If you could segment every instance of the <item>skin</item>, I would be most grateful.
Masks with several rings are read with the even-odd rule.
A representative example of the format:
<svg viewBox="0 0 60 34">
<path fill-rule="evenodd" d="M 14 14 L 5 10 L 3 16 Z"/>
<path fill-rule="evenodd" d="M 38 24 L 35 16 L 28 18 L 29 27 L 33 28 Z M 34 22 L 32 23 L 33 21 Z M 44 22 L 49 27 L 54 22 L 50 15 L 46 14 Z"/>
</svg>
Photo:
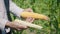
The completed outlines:
<svg viewBox="0 0 60 34">
<path fill-rule="evenodd" d="M 25 29 L 28 28 L 27 26 L 23 25 L 19 24 L 21 25 L 16 25 L 19 23 L 14 21 L 14 22 L 7 21 L 9 22 L 6 23 L 6 27 L 7 26 L 14 29 L 19 30 Z M 28 17 L 27 16 L 26 21 L 32 23 L 34 20 L 34 18 Z M 24 11 L 32 12 L 34 11 L 30 8 L 25 9 Z"/>
</svg>

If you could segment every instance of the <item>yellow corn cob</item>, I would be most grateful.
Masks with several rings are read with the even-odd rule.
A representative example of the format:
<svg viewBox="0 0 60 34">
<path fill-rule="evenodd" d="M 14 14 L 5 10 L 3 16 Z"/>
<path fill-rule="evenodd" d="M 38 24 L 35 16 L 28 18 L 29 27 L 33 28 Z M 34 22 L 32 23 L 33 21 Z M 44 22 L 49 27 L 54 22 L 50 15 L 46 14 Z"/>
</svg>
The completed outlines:
<svg viewBox="0 0 60 34">
<path fill-rule="evenodd" d="M 20 24 L 30 27 L 38 29 L 42 29 L 44 27 L 37 25 L 33 24 L 28 22 L 17 19 L 15 21 L 19 23 Z"/>
<path fill-rule="evenodd" d="M 48 20 L 50 19 L 46 16 L 42 14 L 35 13 L 31 12 L 23 12 L 22 11 L 21 16 L 25 18 L 27 17 L 31 17 L 37 19 L 41 19 Z"/>
</svg>

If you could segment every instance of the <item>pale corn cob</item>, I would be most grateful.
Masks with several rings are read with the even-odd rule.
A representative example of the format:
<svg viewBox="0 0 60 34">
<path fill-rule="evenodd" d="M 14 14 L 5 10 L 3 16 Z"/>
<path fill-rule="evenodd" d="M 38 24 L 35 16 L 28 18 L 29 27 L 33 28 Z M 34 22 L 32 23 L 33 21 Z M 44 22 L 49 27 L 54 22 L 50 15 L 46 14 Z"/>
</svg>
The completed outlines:
<svg viewBox="0 0 60 34">
<path fill-rule="evenodd" d="M 18 24 L 26 25 L 26 26 L 38 29 L 42 29 L 44 27 L 37 25 L 33 24 L 28 22 L 17 19 L 15 21 L 20 23 Z"/>
<path fill-rule="evenodd" d="M 22 11 L 21 16 L 25 18 L 27 17 L 31 17 L 37 19 L 41 19 L 48 20 L 50 19 L 46 16 L 42 14 L 35 13 L 31 12 L 23 12 Z"/>
</svg>

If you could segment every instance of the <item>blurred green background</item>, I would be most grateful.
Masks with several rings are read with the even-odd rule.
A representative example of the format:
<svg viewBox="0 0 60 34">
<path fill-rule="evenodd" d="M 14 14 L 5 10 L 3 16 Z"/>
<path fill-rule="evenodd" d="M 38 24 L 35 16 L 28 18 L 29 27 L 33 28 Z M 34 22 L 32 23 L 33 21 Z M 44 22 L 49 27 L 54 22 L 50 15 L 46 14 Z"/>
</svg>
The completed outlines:
<svg viewBox="0 0 60 34">
<path fill-rule="evenodd" d="M 32 23 L 43 26 L 44 28 L 40 30 L 32 28 L 29 28 L 25 30 L 20 31 L 12 30 L 12 34 L 60 34 L 60 13 L 59 15 L 60 11 L 60 0 L 13 0 L 14 4 L 15 2 L 18 7 L 19 5 L 19 7 L 24 9 L 29 8 L 33 9 L 34 12 L 46 15 L 49 17 L 50 17 L 50 22 L 43 20 L 36 20 Z M 12 20 L 13 20 L 17 17 L 13 17 L 13 16 L 12 14 L 11 18 L 12 16 Z"/>
</svg>

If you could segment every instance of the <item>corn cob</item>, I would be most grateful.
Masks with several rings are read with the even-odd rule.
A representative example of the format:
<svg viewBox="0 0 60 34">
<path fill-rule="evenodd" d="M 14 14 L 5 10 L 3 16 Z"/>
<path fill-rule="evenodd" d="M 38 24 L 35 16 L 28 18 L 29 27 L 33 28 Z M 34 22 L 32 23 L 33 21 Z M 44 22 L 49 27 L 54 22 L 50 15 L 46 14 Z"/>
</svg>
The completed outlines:
<svg viewBox="0 0 60 34">
<path fill-rule="evenodd" d="M 41 19 L 48 20 L 50 19 L 46 16 L 42 14 L 35 13 L 31 12 L 23 12 L 22 11 L 21 16 L 25 18 L 27 17 L 31 17 L 37 19 Z"/>
<path fill-rule="evenodd" d="M 15 21 L 19 23 L 20 24 L 30 27 L 38 29 L 42 29 L 44 27 L 37 25 L 33 24 L 28 22 L 17 19 Z"/>
</svg>

